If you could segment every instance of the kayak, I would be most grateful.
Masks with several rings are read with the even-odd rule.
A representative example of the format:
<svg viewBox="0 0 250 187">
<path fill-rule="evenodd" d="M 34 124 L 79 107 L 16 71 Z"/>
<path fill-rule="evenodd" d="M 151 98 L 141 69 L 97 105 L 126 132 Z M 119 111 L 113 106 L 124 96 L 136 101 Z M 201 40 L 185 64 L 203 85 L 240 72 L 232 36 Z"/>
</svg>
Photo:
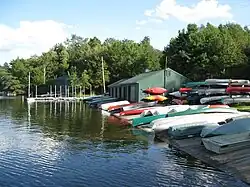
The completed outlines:
<svg viewBox="0 0 250 187">
<path fill-rule="evenodd" d="M 168 99 L 168 98 L 161 95 L 153 95 L 146 97 L 141 100 L 143 101 L 164 101 Z"/>
<path fill-rule="evenodd" d="M 166 88 L 156 87 L 152 87 L 154 88 L 149 88 L 145 90 L 142 91 L 145 93 L 155 95 L 159 95 L 167 92 L 169 90 L 164 89 Z"/>
</svg>

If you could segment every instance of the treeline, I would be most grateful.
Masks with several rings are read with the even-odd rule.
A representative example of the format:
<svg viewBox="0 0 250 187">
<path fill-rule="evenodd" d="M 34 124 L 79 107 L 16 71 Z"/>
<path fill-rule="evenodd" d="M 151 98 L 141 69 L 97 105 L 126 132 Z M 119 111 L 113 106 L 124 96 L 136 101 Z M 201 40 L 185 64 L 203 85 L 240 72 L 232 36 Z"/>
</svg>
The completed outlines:
<svg viewBox="0 0 250 187">
<path fill-rule="evenodd" d="M 28 81 L 28 73 L 31 72 L 31 85 L 46 85 L 53 84 L 54 79 L 68 74 L 70 86 L 82 86 L 87 89 L 91 88 L 97 91 L 102 85 L 102 57 L 103 59 L 105 77 L 107 84 L 114 82 L 120 79 L 131 77 L 149 70 L 157 70 L 163 68 L 167 59 L 167 66 L 195 81 L 202 80 L 209 77 L 220 78 L 250 78 L 250 40 L 250 31 L 247 27 L 243 28 L 237 24 L 232 24 L 220 25 L 217 27 L 210 24 L 199 26 L 193 24 L 189 24 L 186 29 L 179 31 L 177 36 L 170 41 L 163 51 L 154 49 L 150 43 L 149 37 L 146 37 L 139 43 L 128 39 L 120 40 L 109 38 L 102 42 L 97 38 L 84 38 L 74 35 L 63 43 L 57 44 L 51 49 L 40 56 L 33 56 L 28 59 L 17 58 L 6 64 L 0 68 L 0 90 L 15 92 L 18 94 L 24 93 L 27 89 Z"/>
<path fill-rule="evenodd" d="M 53 84 L 53 80 L 59 77 L 67 75 L 69 76 L 69 84 L 72 86 L 81 86 L 87 89 L 98 90 L 102 85 L 102 59 L 103 59 L 105 79 L 107 83 L 113 82 L 123 78 L 128 78 L 144 72 L 147 70 L 156 70 L 160 69 L 160 61 L 162 54 L 162 52 L 152 47 L 150 43 L 150 39 L 146 36 L 140 43 L 130 40 L 118 40 L 111 38 L 106 39 L 103 43 L 97 38 L 83 38 L 79 36 L 73 35 L 63 43 L 57 44 L 50 50 L 44 53 L 40 56 L 33 56 L 28 59 L 19 58 L 12 60 L 9 64 L 5 64 L 0 70 L 1 83 L 0 88 L 3 91 L 10 91 L 18 93 L 18 94 L 23 93 L 27 90 L 29 71 L 31 74 L 31 85 L 46 85 Z"/>
<path fill-rule="evenodd" d="M 237 24 L 232 24 L 220 25 L 217 27 L 208 23 L 206 26 L 202 25 L 201 28 L 194 24 L 189 24 L 186 29 L 179 31 L 177 37 L 171 39 L 169 45 L 165 47 L 162 61 L 164 61 L 166 56 L 168 57 L 168 66 L 188 77 L 193 80 L 197 81 L 206 79 L 207 78 L 250 78 L 250 31 L 248 27 L 243 28 Z"/>
</svg>

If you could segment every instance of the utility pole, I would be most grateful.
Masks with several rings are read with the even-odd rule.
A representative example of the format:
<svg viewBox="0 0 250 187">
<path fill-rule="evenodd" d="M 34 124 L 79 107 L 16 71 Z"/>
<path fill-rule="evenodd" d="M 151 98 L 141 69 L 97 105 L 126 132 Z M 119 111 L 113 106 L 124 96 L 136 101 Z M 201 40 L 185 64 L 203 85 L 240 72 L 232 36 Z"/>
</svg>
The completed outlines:
<svg viewBox="0 0 250 187">
<path fill-rule="evenodd" d="M 102 65 L 102 71 L 103 85 L 103 89 L 104 95 L 106 93 L 105 80 L 104 67 L 103 56 L 101 57 Z"/>
</svg>

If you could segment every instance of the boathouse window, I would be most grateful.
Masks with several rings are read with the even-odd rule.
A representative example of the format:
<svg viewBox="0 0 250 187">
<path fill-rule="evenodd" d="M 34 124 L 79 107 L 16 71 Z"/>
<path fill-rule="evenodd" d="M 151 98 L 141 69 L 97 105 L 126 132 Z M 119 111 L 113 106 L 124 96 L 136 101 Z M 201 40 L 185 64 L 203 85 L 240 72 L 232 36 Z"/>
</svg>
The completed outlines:
<svg viewBox="0 0 250 187">
<path fill-rule="evenodd" d="M 121 98 L 122 98 L 122 87 L 119 87 L 119 93 L 118 97 Z"/>
</svg>

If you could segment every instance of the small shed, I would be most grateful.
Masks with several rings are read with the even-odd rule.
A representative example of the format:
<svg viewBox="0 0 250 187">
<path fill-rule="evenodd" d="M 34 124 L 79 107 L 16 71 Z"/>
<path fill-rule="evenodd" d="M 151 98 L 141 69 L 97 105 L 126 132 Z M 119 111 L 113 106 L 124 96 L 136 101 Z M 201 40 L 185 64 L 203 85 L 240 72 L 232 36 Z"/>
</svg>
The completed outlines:
<svg viewBox="0 0 250 187">
<path fill-rule="evenodd" d="M 153 71 L 140 74 L 134 77 L 127 79 L 123 79 L 116 82 L 108 86 L 110 95 L 117 98 L 128 100 L 131 102 L 139 102 L 146 95 L 141 91 L 151 87 L 163 87 L 171 91 L 172 91 L 176 90 L 180 88 L 182 84 L 188 81 L 188 78 L 173 70 L 169 68 L 167 68 L 164 73 L 164 70 Z"/>
</svg>

